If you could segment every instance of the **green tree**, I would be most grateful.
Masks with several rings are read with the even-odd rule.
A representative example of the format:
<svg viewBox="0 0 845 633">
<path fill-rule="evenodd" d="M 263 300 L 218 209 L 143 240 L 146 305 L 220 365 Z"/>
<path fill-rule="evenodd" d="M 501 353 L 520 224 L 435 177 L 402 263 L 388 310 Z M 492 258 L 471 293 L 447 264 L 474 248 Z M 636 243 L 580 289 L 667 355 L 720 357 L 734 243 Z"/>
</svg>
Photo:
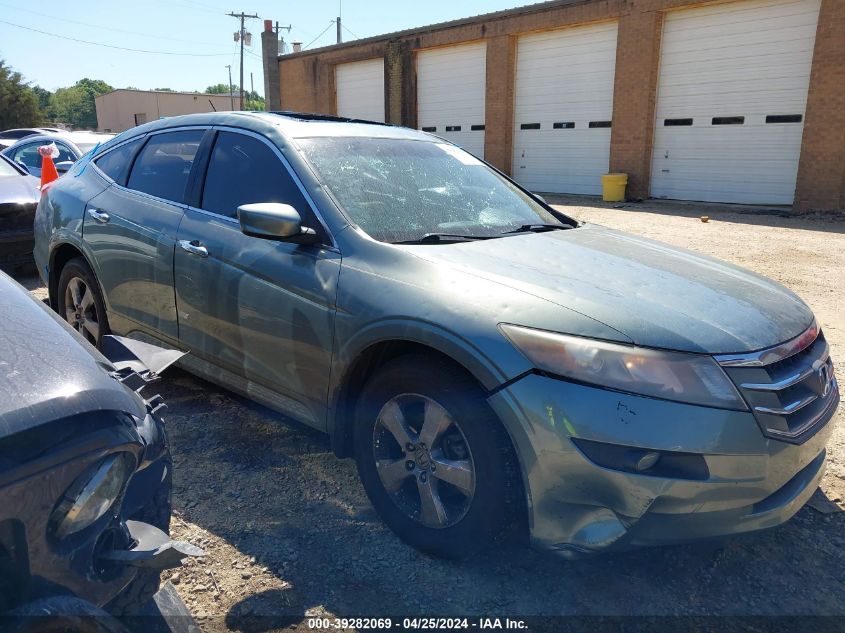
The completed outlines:
<svg viewBox="0 0 845 633">
<path fill-rule="evenodd" d="M 245 100 L 244 107 L 246 110 L 261 111 L 265 110 L 265 99 L 259 95 L 255 92 L 245 94 Z"/>
<path fill-rule="evenodd" d="M 155 88 L 152 90 L 156 91 L 161 92 L 175 92 L 173 89 L 169 88 Z"/>
<path fill-rule="evenodd" d="M 230 94 L 230 88 L 227 84 L 223 83 L 219 83 L 214 85 L 207 87 L 204 93 L 207 94 Z M 237 94 L 237 88 L 233 86 L 231 91 L 235 94 Z"/>
<path fill-rule="evenodd" d="M 112 87 L 104 81 L 85 78 L 78 81 L 71 87 L 57 89 L 51 98 L 49 111 L 50 117 L 54 120 L 63 122 L 74 128 L 85 128 L 96 129 L 97 125 L 96 109 L 94 101 L 95 97 L 113 91 Z"/>
<path fill-rule="evenodd" d="M 38 104 L 38 97 L 31 87 L 26 83 L 20 73 L 12 70 L 4 61 L 0 59 L 0 130 L 18 127 L 30 127 L 40 123 L 41 115 Z"/>
<path fill-rule="evenodd" d="M 265 99 L 255 91 L 246 91 L 244 95 L 244 110 L 265 110 Z M 229 86 L 223 83 L 219 83 L 206 88 L 205 94 L 230 94 Z M 233 85 L 232 92 L 236 100 L 236 108 L 238 104 L 239 94 L 237 87 Z"/>
<path fill-rule="evenodd" d="M 32 89 L 38 100 L 39 109 L 43 120 L 48 119 L 47 115 L 52 94 L 53 93 L 37 85 L 33 85 Z"/>
</svg>

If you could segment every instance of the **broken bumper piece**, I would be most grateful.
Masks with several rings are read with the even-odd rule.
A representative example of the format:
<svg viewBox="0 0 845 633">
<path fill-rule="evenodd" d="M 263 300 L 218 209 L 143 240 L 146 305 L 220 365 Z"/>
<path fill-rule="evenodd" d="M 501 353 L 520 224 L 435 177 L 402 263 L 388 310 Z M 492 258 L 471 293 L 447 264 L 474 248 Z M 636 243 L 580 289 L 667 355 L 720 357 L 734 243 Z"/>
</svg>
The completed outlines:
<svg viewBox="0 0 845 633">
<path fill-rule="evenodd" d="M 136 521 L 128 520 L 126 526 L 131 540 L 134 545 L 128 549 L 116 549 L 101 553 L 100 558 L 133 566 L 163 570 L 179 566 L 182 560 L 188 557 L 198 557 L 204 555 L 204 551 L 195 546 L 183 541 L 173 541 L 166 533 L 151 525 Z"/>
</svg>

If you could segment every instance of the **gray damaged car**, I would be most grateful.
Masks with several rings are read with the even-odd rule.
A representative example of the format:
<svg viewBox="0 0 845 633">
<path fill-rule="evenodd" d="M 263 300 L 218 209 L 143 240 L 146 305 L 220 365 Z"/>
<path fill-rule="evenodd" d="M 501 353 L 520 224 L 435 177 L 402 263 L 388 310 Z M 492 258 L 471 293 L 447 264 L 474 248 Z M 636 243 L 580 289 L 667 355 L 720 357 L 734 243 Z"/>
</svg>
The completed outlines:
<svg viewBox="0 0 845 633">
<path fill-rule="evenodd" d="M 295 113 L 220 113 L 178 117 L 133 128 L 82 160 L 42 198 L 37 210 L 35 257 L 55 309 L 95 343 L 110 331 L 188 351 L 187 369 L 330 434 L 337 455 L 355 457 L 365 490 L 384 521 L 403 539 L 422 550 L 445 556 L 465 556 L 526 527 L 534 543 L 567 555 L 725 535 L 775 526 L 789 519 L 809 499 L 824 471 L 825 447 L 840 396 L 825 338 L 811 311 L 796 295 L 768 279 L 701 255 L 572 220 L 472 155 L 432 135 L 397 127 Z M 95 298 L 83 307 L 69 289 L 82 284 Z"/>
</svg>

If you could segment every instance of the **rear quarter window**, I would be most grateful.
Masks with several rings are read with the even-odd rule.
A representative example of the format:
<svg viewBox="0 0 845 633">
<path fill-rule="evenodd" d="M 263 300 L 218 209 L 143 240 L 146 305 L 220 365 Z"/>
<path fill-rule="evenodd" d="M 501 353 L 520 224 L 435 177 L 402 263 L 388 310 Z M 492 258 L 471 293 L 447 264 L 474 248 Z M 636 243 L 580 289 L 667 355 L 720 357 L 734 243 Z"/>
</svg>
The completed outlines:
<svg viewBox="0 0 845 633">
<path fill-rule="evenodd" d="M 143 139 L 139 138 L 128 142 L 108 152 L 94 160 L 95 165 L 110 178 L 120 185 L 125 185 L 132 158 L 142 143 Z"/>
<path fill-rule="evenodd" d="M 180 202 L 184 200 L 185 190 L 194 160 L 205 130 L 184 130 L 186 131 L 166 132 L 152 136 L 143 148 L 134 163 L 127 184 L 128 188 L 171 201 Z"/>
</svg>

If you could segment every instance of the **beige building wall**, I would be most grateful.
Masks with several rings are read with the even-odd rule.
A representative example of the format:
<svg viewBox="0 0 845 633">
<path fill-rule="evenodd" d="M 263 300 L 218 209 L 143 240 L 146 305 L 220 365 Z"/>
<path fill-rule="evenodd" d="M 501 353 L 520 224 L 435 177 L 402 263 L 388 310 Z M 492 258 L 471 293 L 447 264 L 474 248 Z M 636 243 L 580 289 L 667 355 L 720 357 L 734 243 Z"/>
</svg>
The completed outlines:
<svg viewBox="0 0 845 633">
<path fill-rule="evenodd" d="M 229 95 L 147 91 L 127 89 L 119 89 L 112 92 L 96 97 L 95 102 L 98 124 L 98 131 L 116 133 L 124 131 L 132 127 L 164 117 L 195 113 L 217 111 L 228 111 L 232 109 L 231 100 Z"/>
</svg>

